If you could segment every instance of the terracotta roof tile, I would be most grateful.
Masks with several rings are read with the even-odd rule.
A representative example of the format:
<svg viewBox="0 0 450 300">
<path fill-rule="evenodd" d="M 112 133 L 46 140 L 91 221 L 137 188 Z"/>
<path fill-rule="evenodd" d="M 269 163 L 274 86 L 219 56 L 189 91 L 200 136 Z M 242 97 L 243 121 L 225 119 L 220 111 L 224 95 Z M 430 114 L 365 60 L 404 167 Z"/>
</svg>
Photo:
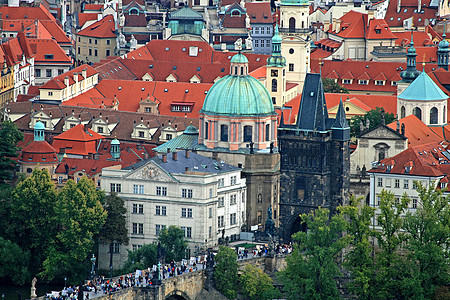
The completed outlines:
<svg viewBox="0 0 450 300">
<path fill-rule="evenodd" d="M 406 117 L 399 120 L 400 124 L 405 124 L 405 135 L 408 139 L 408 146 L 412 147 L 432 142 L 440 143 L 444 140 L 421 121 L 414 115 L 410 115 Z M 396 121 L 387 125 L 389 128 L 396 130 Z"/>
<path fill-rule="evenodd" d="M 93 37 L 100 38 L 114 38 L 116 37 L 115 30 L 115 26 L 114 19 L 112 15 L 107 15 L 100 20 L 92 24 L 86 28 L 78 32 L 77 35 Z"/>
<path fill-rule="evenodd" d="M 431 0 L 423 0 L 421 1 L 423 13 L 418 13 L 417 9 L 418 7 L 418 2 L 415 0 L 402 0 L 399 12 L 397 12 L 397 1 L 390 1 L 387 8 L 385 18 L 386 21 L 390 27 L 403 27 L 403 21 L 409 18 L 414 17 L 414 26 L 424 26 L 425 20 L 429 20 L 436 19 L 437 8 L 431 8 L 429 7 Z"/>
<path fill-rule="evenodd" d="M 93 75 L 98 73 L 95 69 L 90 66 L 85 64 L 69 71 L 61 75 L 57 76 L 52 79 L 48 81 L 42 86 L 41 85 L 40 89 L 62 89 L 66 87 L 65 82 L 65 78 L 69 76 L 69 85 L 71 85 L 75 82 L 73 78 L 74 78 L 74 73 L 78 73 L 79 79 L 79 80 L 83 79 L 82 75 L 82 71 L 86 68 L 86 76 L 88 77 L 93 76 Z"/>
<path fill-rule="evenodd" d="M 273 24 L 272 14 L 271 11 L 270 2 L 250 2 L 252 3 L 247 3 L 246 2 L 245 7 L 250 18 L 250 23 L 253 24 Z"/>
<path fill-rule="evenodd" d="M 34 53 L 36 54 L 35 59 L 35 64 L 39 65 L 40 64 L 47 64 L 45 65 L 58 64 L 60 65 L 65 64 L 71 67 L 72 63 L 70 58 L 66 55 L 64 50 L 59 46 L 55 40 L 47 39 L 28 39 L 29 42 L 32 48 Z"/>
<path fill-rule="evenodd" d="M 55 17 L 41 4 L 39 6 L 31 7 L 10 7 L 6 6 L 0 7 L 0 11 L 3 19 L 29 19 L 36 20 L 34 19 L 43 20 L 49 20 L 56 21 Z"/>
</svg>

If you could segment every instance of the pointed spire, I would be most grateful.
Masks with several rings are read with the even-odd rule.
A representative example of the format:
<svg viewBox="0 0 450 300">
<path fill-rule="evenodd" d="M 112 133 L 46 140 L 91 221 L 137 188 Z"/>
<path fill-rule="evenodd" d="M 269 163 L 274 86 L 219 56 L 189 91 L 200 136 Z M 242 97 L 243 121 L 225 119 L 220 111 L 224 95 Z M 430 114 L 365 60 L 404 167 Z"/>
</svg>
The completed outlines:
<svg viewBox="0 0 450 300">
<path fill-rule="evenodd" d="M 284 111 L 285 110 L 281 109 L 281 114 L 279 127 L 283 127 L 284 125 Z"/>
<path fill-rule="evenodd" d="M 438 68 L 442 68 L 448 71 L 449 69 L 449 64 L 450 52 L 449 43 L 446 39 L 446 21 L 444 18 L 444 23 L 443 40 L 439 43 L 437 52 L 438 62 Z"/>
<path fill-rule="evenodd" d="M 332 130 L 332 136 L 333 140 L 348 141 L 350 140 L 350 128 L 346 119 L 343 102 L 341 97 L 338 109 L 336 116 L 336 118 L 331 128 Z"/>
<path fill-rule="evenodd" d="M 413 34 L 414 30 L 412 28 L 411 33 L 411 39 L 410 46 L 407 51 L 407 66 L 406 70 L 405 70 L 400 73 L 400 77 L 401 77 L 403 82 L 408 82 L 408 83 L 412 82 L 416 78 L 417 78 L 420 73 L 416 68 L 416 57 L 417 55 L 416 50 L 414 47 Z"/>
</svg>

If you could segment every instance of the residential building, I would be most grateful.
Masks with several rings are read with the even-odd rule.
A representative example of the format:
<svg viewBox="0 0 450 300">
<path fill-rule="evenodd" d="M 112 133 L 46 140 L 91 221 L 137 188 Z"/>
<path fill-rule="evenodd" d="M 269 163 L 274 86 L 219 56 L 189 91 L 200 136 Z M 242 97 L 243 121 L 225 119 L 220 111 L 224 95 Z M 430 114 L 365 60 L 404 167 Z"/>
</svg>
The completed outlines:
<svg viewBox="0 0 450 300">
<path fill-rule="evenodd" d="M 245 4 L 247 14 L 250 18 L 250 23 L 251 27 L 250 36 L 252 38 L 253 46 L 253 53 L 264 54 L 270 55 L 272 52 L 272 47 L 273 25 L 273 21 L 271 9 L 270 2 L 251 2 Z"/>
<path fill-rule="evenodd" d="M 2 66 L 1 73 L 0 99 L 0 107 L 4 107 L 4 105 L 8 102 L 14 101 L 14 69 L 13 65 L 9 64 L 9 62 L 5 55 L 4 51 L 2 47 L 0 47 L 0 65 Z"/>
<path fill-rule="evenodd" d="M 38 85 L 46 83 L 49 80 L 64 73 L 68 72 L 72 64 L 72 60 L 68 57 L 64 51 L 58 44 L 55 40 L 49 39 L 28 39 L 29 42 L 35 54 L 34 66 L 35 78 L 35 83 Z"/>
<path fill-rule="evenodd" d="M 170 13 L 168 17 L 168 23 L 167 28 L 164 28 L 163 33 L 163 38 L 173 40 L 201 41 L 209 41 L 209 30 L 206 29 L 204 25 L 205 22 L 202 14 L 188 7 L 183 7 L 179 9 Z"/>
<path fill-rule="evenodd" d="M 347 204 L 348 199 L 350 163 L 350 128 L 346 120 L 342 99 L 335 119 L 329 118 L 320 74 L 308 73 L 305 80 L 296 125 L 285 124 L 282 117 L 278 131 L 278 135 L 281 158 L 280 167 L 280 174 L 279 234 L 283 242 L 289 242 L 293 233 L 306 230 L 305 226 L 299 216 L 302 213 L 308 213 L 319 207 L 325 207 L 330 209 L 331 213 L 335 213 L 338 206 Z"/>
<path fill-rule="evenodd" d="M 161 231 L 172 225 L 180 227 L 184 232 L 188 245 L 187 258 L 218 244 L 219 239 L 224 239 L 232 241 L 238 238 L 242 226 L 245 222 L 246 208 L 245 198 L 246 192 L 245 179 L 241 178 L 241 169 L 219 161 L 186 151 L 173 151 L 122 169 L 103 169 L 101 186 L 107 193 L 114 192 L 124 199 L 127 210 L 126 223 L 130 240 L 128 246 L 120 245 L 116 251 L 120 254 L 114 256 L 114 265 L 119 266 L 127 259 L 127 250 L 135 250 L 145 244 L 156 242 Z M 101 245 L 99 256 L 100 268 L 107 269 L 109 265 L 109 247 Z"/>
<path fill-rule="evenodd" d="M 398 0 L 396 1 L 389 1 L 386 13 L 384 18 L 392 31 L 401 32 L 406 30 L 410 30 L 412 26 L 417 27 L 421 32 L 428 25 L 436 25 L 436 17 L 440 1 L 430 0 L 423 0 L 419 1 L 413 0 Z"/>
<path fill-rule="evenodd" d="M 116 55 L 116 42 L 117 38 L 116 33 L 116 27 L 113 15 L 106 15 L 106 16 L 75 34 L 76 40 L 76 60 L 86 63 L 96 63 L 111 56 Z"/>
</svg>

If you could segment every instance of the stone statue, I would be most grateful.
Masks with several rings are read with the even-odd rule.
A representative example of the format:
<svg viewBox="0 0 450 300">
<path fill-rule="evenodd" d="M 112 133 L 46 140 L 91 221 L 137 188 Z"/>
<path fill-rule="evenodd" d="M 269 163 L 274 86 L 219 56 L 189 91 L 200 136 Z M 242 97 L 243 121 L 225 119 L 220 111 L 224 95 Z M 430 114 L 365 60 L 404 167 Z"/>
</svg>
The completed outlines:
<svg viewBox="0 0 450 300">
<path fill-rule="evenodd" d="M 249 146 L 250 144 L 250 154 L 253 154 L 254 152 L 254 143 L 252 142 L 250 142 Z"/>
<path fill-rule="evenodd" d="M 269 205 L 267 213 L 268 216 L 265 225 L 265 232 L 271 237 L 275 235 L 276 233 L 275 225 L 274 221 L 272 217 L 272 205 Z"/>
<path fill-rule="evenodd" d="M 249 15 L 247 13 L 246 15 L 245 22 L 247 30 L 248 29 L 249 29 L 251 28 L 250 19 Z"/>
<path fill-rule="evenodd" d="M 125 17 L 122 11 L 119 16 L 119 24 L 122 28 L 124 26 L 125 22 Z"/>
<path fill-rule="evenodd" d="M 235 44 L 235 50 L 242 50 L 242 38 L 239 38 L 239 39 L 235 41 L 234 46 Z"/>
<path fill-rule="evenodd" d="M 252 38 L 250 37 L 250 33 L 245 41 L 245 46 L 247 50 L 251 50 L 253 47 Z"/>
<path fill-rule="evenodd" d="M 400 123 L 398 119 L 397 118 L 396 125 L 396 131 L 399 132 L 400 130 Z"/>
<path fill-rule="evenodd" d="M 364 125 L 363 124 L 362 120 L 360 120 L 360 124 L 359 125 L 360 129 L 360 133 L 362 133 L 365 129 Z"/>
<path fill-rule="evenodd" d="M 384 125 L 385 125 L 385 112 L 383 108 L 381 111 L 381 124 Z"/>
<path fill-rule="evenodd" d="M 91 261 L 92 266 L 91 269 L 91 275 L 93 276 L 95 273 L 95 268 L 96 258 L 94 254 L 92 254 L 92 258 L 90 259 Z"/>
<path fill-rule="evenodd" d="M 36 287 L 37 279 L 35 276 L 32 281 L 31 291 L 30 295 L 31 299 L 35 299 L 37 296 L 36 291 Z"/>
<path fill-rule="evenodd" d="M 162 263 L 158 262 L 157 267 L 157 279 L 160 280 L 162 279 L 162 275 L 161 277 L 162 271 L 161 264 Z"/>
<path fill-rule="evenodd" d="M 137 41 L 134 36 L 135 35 L 132 35 L 130 41 L 130 49 L 136 49 L 137 45 Z"/>
<path fill-rule="evenodd" d="M 272 141 L 270 144 L 270 153 L 274 153 L 274 144 Z"/>
<path fill-rule="evenodd" d="M 122 32 L 120 32 L 119 37 L 119 47 L 122 48 L 126 46 L 126 41 L 125 37 Z"/>
<path fill-rule="evenodd" d="M 365 127 L 366 125 L 366 129 L 367 131 L 370 127 L 370 120 L 368 119 L 366 119 L 366 123 Z"/>
</svg>

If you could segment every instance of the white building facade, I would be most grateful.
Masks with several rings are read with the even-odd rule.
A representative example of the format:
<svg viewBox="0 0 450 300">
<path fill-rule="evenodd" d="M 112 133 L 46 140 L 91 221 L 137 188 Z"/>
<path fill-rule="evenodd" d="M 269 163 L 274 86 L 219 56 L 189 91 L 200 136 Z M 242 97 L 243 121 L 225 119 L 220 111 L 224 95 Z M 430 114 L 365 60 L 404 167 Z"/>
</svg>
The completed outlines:
<svg viewBox="0 0 450 300">
<path fill-rule="evenodd" d="M 183 229 L 189 248 L 185 257 L 193 256 L 210 247 L 216 246 L 221 238 L 232 241 L 238 238 L 245 219 L 246 212 L 245 208 L 246 186 L 245 179 L 241 178 L 241 169 L 188 151 L 181 151 L 165 154 L 120 170 L 110 169 L 103 169 L 101 186 L 107 193 L 116 192 L 118 196 L 124 199 L 127 211 L 126 216 L 126 222 L 129 238 L 129 246 L 119 245 L 113 247 L 113 265 L 118 268 L 127 258 L 127 250 L 135 250 L 147 244 L 156 242 L 160 232 L 171 225 L 175 225 Z M 109 246 L 101 246 L 99 250 L 99 269 L 109 269 Z"/>
</svg>

